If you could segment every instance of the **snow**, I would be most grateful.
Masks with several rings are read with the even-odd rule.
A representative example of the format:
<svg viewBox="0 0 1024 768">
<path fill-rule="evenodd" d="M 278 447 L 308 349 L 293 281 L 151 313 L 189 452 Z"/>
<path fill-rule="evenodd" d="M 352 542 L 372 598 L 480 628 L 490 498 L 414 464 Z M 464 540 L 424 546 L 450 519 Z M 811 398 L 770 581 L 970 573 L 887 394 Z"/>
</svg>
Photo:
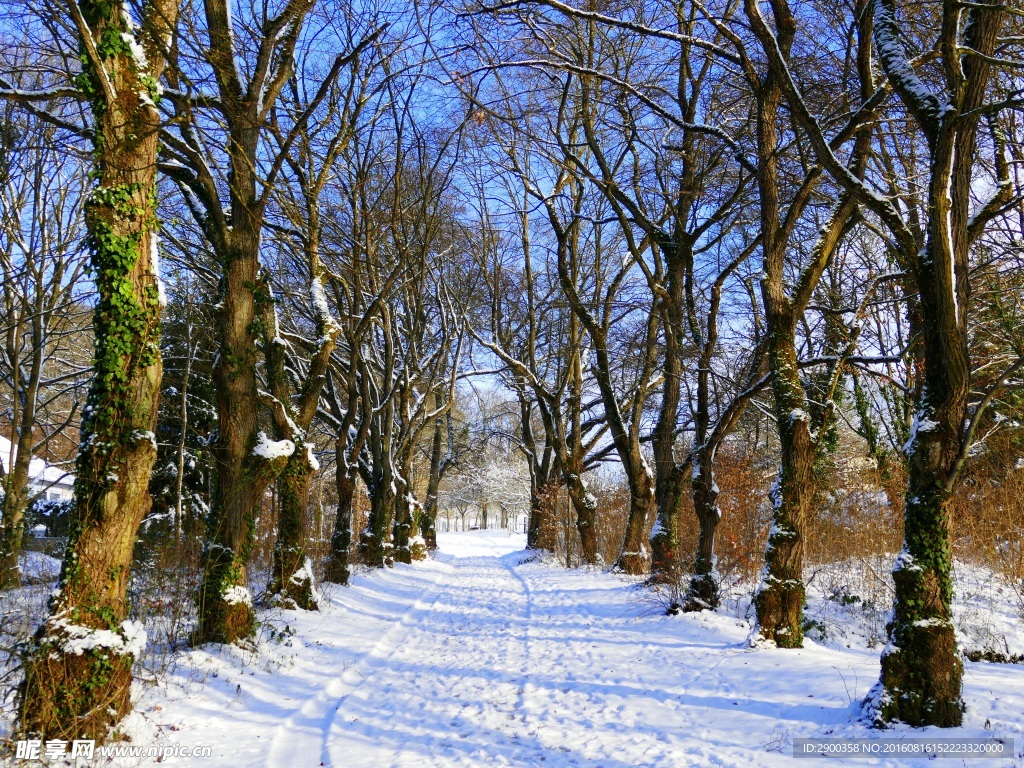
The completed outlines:
<svg viewBox="0 0 1024 768">
<path fill-rule="evenodd" d="M 790 411 L 789 418 L 790 424 L 799 421 L 810 422 L 810 416 L 806 410 L 797 408 Z"/>
<path fill-rule="evenodd" d="M 330 307 L 321 277 L 318 275 L 311 280 L 311 298 L 317 314 L 318 319 L 324 324 L 325 333 L 328 337 L 336 334 L 340 328 L 338 325 L 331 312 Z"/>
<path fill-rule="evenodd" d="M 295 445 L 291 440 L 286 440 L 274 441 L 270 440 L 264 432 L 260 430 L 256 445 L 253 449 L 253 455 L 266 459 L 271 460 L 281 457 L 289 457 L 294 453 Z"/>
<path fill-rule="evenodd" d="M 141 621 L 124 620 L 118 632 L 105 629 L 98 629 L 71 624 L 62 618 L 54 618 L 47 622 L 47 635 L 60 641 L 64 652 L 81 655 L 85 652 L 98 648 L 107 648 L 117 654 L 139 656 L 145 647 L 147 636 Z"/>
<path fill-rule="evenodd" d="M 239 585 L 233 585 L 224 590 L 222 597 L 225 603 L 230 605 L 239 604 L 252 605 L 252 598 L 249 592 L 246 588 Z"/>
<path fill-rule="evenodd" d="M 909 437 L 903 447 L 904 453 L 909 456 L 913 450 L 917 435 L 922 432 L 936 430 L 939 426 L 938 422 L 928 418 L 927 414 L 923 408 L 916 413 L 913 420 Z"/>
<path fill-rule="evenodd" d="M 29 469 L 29 480 L 34 489 L 41 489 L 47 486 L 58 486 L 70 488 L 75 482 L 74 475 L 39 458 L 34 457 L 30 460 Z M 0 464 L 5 475 L 10 472 L 13 458 L 15 458 L 12 443 L 8 438 L 0 436 Z M 62 497 L 66 495 L 62 493 Z"/>
<path fill-rule="evenodd" d="M 161 276 L 159 248 L 160 239 L 158 234 L 155 231 L 151 233 L 151 258 L 152 270 L 158 293 L 158 303 L 161 308 L 165 308 L 167 304 L 167 297 L 165 287 Z"/>
<path fill-rule="evenodd" d="M 794 765 L 791 740 L 802 737 L 1013 737 L 1019 746 L 1024 738 L 1022 667 L 1007 664 L 965 663 L 966 724 L 953 730 L 895 728 L 874 732 L 858 721 L 859 705 L 877 679 L 881 643 L 869 637 L 883 621 L 859 603 L 822 597 L 821 587 L 849 575 L 841 567 L 820 573 L 808 589 L 809 613 L 828 633 L 797 651 L 747 647 L 749 596 L 731 595 L 719 612 L 668 616 L 649 590 L 638 588 L 636 579 L 589 569 L 565 570 L 522 550 L 525 537 L 498 531 L 439 534 L 439 551 L 428 561 L 381 570 L 357 570 L 349 587 L 325 586 L 320 612 L 261 609 L 261 635 L 255 651 L 217 645 L 179 651 L 167 674 L 140 689 L 142 696 L 120 729 L 136 744 L 176 743 L 214 749 L 202 765 L 283 768 L 398 766 L 534 766 L 604 768 L 711 766 L 777 768 Z M 970 581 L 962 590 L 969 599 L 955 621 L 960 638 L 965 614 L 975 610 L 979 624 L 993 615 L 975 603 Z M 1024 645 L 1024 629 L 1008 610 L 1000 629 L 1010 632 L 1010 650 Z M 926 766 L 923 758 L 858 759 L 863 766 Z M 187 758 L 167 754 L 161 762 L 170 766 L 195 764 Z M 983 573 L 960 572 L 981 590 Z M 116 757 L 112 766 L 139 765 Z"/>
<path fill-rule="evenodd" d="M 897 89 L 903 92 L 916 108 L 932 119 L 938 119 L 944 112 L 937 98 L 916 72 L 910 62 L 905 48 L 899 36 L 899 26 L 895 18 L 893 8 L 883 0 L 875 0 L 874 5 L 875 18 L 874 39 L 879 58 L 887 75 Z"/>
<path fill-rule="evenodd" d="M 304 443 L 306 454 L 307 462 L 311 469 L 315 472 L 320 470 L 320 464 L 314 453 L 316 445 L 312 443 Z"/>
<path fill-rule="evenodd" d="M 315 585 L 315 572 L 311 560 L 307 557 L 304 561 L 303 566 L 292 575 L 289 580 L 294 584 L 300 586 L 305 583 L 309 583 L 311 596 L 314 602 L 319 603 L 321 599 L 321 595 Z"/>
<path fill-rule="evenodd" d="M 904 549 L 900 553 L 897 557 L 893 567 L 893 571 L 908 570 L 921 570 L 921 567 L 916 564 L 914 556 Z"/>
<path fill-rule="evenodd" d="M 127 31 L 120 34 L 121 38 L 128 46 L 137 68 L 140 73 L 146 73 L 148 70 L 148 63 L 145 51 L 137 41 L 134 35 L 134 31 L 137 27 L 131 14 L 131 9 L 129 4 L 126 2 L 122 4 L 122 15 Z"/>
<path fill-rule="evenodd" d="M 133 434 L 134 439 L 140 442 L 148 442 L 153 448 L 155 452 L 158 448 L 155 432 L 148 430 L 136 430 Z"/>
</svg>

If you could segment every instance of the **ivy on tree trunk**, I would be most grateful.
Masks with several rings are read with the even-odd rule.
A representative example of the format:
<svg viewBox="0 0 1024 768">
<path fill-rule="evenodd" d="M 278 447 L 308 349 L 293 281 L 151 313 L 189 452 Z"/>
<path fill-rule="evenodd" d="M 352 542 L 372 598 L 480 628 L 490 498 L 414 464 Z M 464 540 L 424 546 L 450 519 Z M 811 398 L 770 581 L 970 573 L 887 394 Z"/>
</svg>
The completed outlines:
<svg viewBox="0 0 1024 768">
<path fill-rule="evenodd" d="M 150 505 L 149 478 L 157 453 L 154 432 L 162 370 L 158 344 L 161 303 L 157 255 L 156 180 L 158 79 L 164 66 L 163 53 L 179 7 L 173 2 L 154 2 L 145 7 L 143 48 L 136 39 L 134 22 L 120 4 L 99 0 L 90 0 L 70 6 L 80 36 L 82 71 L 76 82 L 92 109 L 96 186 L 84 204 L 92 271 L 99 296 L 94 315 L 95 347 L 94 371 L 83 421 L 81 448 L 76 467 L 75 506 L 58 588 L 51 599 L 49 616 L 33 638 L 18 693 L 18 733 L 48 739 L 94 739 L 102 742 L 130 708 L 131 668 L 146 639 L 139 624 L 128 619 L 127 585 L 137 530 Z"/>
</svg>

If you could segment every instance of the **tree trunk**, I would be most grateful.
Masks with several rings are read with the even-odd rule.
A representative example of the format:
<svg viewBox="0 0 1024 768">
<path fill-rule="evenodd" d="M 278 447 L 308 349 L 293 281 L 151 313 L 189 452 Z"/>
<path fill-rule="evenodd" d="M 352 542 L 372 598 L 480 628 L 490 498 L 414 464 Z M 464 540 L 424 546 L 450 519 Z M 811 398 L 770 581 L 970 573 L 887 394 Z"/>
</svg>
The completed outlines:
<svg viewBox="0 0 1024 768">
<path fill-rule="evenodd" d="M 295 448 L 292 442 L 266 443 L 266 436 L 257 430 L 260 404 L 257 376 L 257 293 L 266 294 L 266 284 L 258 262 L 259 224 L 238 227 L 233 231 L 237 240 L 225 268 L 219 321 L 221 346 L 214 372 L 218 410 L 218 440 L 213 452 L 217 478 L 214 500 L 208 521 L 203 563 L 203 580 L 199 592 L 199 621 L 194 640 L 198 643 L 233 643 L 250 637 L 255 629 L 255 616 L 247 583 L 246 567 L 254 544 L 254 521 L 266 489 L 284 467 Z M 275 448 L 269 452 L 256 449 L 261 443 Z M 264 294 L 260 300 L 271 300 Z"/>
<path fill-rule="evenodd" d="M 780 474 L 770 493 L 773 509 L 772 527 L 769 533 L 762 580 L 754 599 L 760 635 L 782 648 L 800 648 L 803 640 L 802 611 L 805 600 L 805 589 L 802 579 L 803 531 L 814 488 L 814 446 L 810 430 L 810 418 L 798 372 L 792 323 L 780 323 L 773 329 L 769 352 L 780 443 Z"/>
<path fill-rule="evenodd" d="M 920 297 L 925 316 L 935 320 L 922 326 L 925 345 L 924 385 L 920 387 L 912 434 L 906 448 L 908 456 L 908 481 L 904 517 L 904 544 L 893 570 L 895 597 L 892 618 L 887 626 L 889 642 L 882 655 L 880 681 L 868 698 L 876 724 L 899 721 L 918 726 L 954 727 L 961 725 L 964 706 L 961 697 L 963 666 L 956 646 L 951 604 L 953 594 L 949 529 L 949 503 L 967 410 L 970 377 L 966 317 L 957 318 L 956 285 L 946 287 L 948 295 L 942 298 L 934 264 L 949 265 L 951 255 L 933 242 L 938 234 L 933 232 L 919 271 Z"/>
<path fill-rule="evenodd" d="M 379 481 L 370 489 L 371 506 L 367 524 L 360 536 L 359 545 L 361 561 L 367 566 L 380 568 L 393 566 L 394 560 L 393 527 L 396 505 L 396 495 L 394 487 Z"/>
<path fill-rule="evenodd" d="M 714 478 L 713 455 L 700 462 L 699 468 L 695 468 L 692 479 L 692 497 L 699 528 L 699 534 L 693 573 L 682 607 L 684 611 L 714 610 L 720 604 L 719 583 L 715 567 L 716 560 L 714 548 L 715 534 L 721 515 L 717 502 L 719 491 Z"/>
<path fill-rule="evenodd" d="M 660 300 L 663 315 L 662 324 L 665 341 L 664 359 L 661 367 L 664 378 L 660 408 L 653 434 L 653 445 L 657 518 L 651 540 L 651 582 L 675 586 L 680 584 L 682 576 L 680 568 L 679 512 L 684 480 L 675 460 L 675 445 L 683 375 L 683 366 L 681 350 L 684 325 L 683 299 L 685 264 L 681 246 L 675 243 L 665 249 L 667 277 L 665 288 L 666 296 Z M 684 175 L 691 178 L 689 153 L 684 154 Z M 669 610 L 677 608 L 673 596 L 673 603 Z"/>
<path fill-rule="evenodd" d="M 346 585 L 351 575 L 350 566 L 350 551 L 352 535 L 353 503 L 357 485 L 355 478 L 350 475 L 345 452 L 345 441 L 339 438 L 336 442 L 336 482 L 338 498 L 337 513 L 335 524 L 331 539 L 331 550 L 326 569 L 325 581 Z"/>
<path fill-rule="evenodd" d="M 28 475 L 30 450 L 23 461 L 23 448 L 19 447 L 12 470 L 4 479 L 5 492 L 0 503 L 0 580 L 0 591 L 21 586 L 19 558 L 22 548 L 26 515 L 28 504 Z"/>
<path fill-rule="evenodd" d="M 438 495 L 441 476 L 442 446 L 443 437 L 441 427 L 440 416 L 435 421 L 434 431 L 432 438 L 427 490 L 421 523 L 421 534 L 425 540 L 427 551 L 434 551 L 437 547 L 436 529 L 435 522 L 438 505 Z M 440 396 L 435 395 L 435 405 L 439 405 Z"/>
<path fill-rule="evenodd" d="M 271 595 L 278 596 L 286 607 L 293 607 L 305 610 L 319 610 L 319 598 L 314 583 L 313 564 L 306 554 L 304 544 L 308 536 L 307 513 L 310 487 L 317 468 L 311 455 L 312 444 L 305 444 L 302 449 L 296 451 L 289 457 L 287 465 L 277 478 L 278 502 L 278 538 L 275 546 L 272 576 L 268 591 Z"/>
<path fill-rule="evenodd" d="M 394 561 L 411 565 L 412 559 L 410 546 L 412 522 L 410 506 L 407 499 L 403 494 L 395 498 L 394 522 L 392 531 L 393 551 Z"/>
<path fill-rule="evenodd" d="M 588 565 L 599 565 L 603 563 L 603 557 L 598 548 L 597 531 L 597 501 L 577 472 L 570 472 L 566 477 L 568 491 L 576 516 L 576 528 L 580 537 L 581 545 L 581 563 Z"/>
<path fill-rule="evenodd" d="M 146 6 L 146 31 L 161 38 L 160 47 L 145 39 L 149 63 L 133 52 L 133 24 L 120 5 L 89 1 L 79 3 L 85 54 L 79 84 L 92 101 L 98 185 L 85 203 L 85 220 L 99 300 L 95 312 L 95 368 L 83 424 L 81 449 L 76 466 L 76 505 L 58 589 L 50 599 L 50 615 L 35 636 L 24 665 L 24 678 L 19 688 L 19 734 L 47 739 L 93 739 L 102 742 L 130 708 L 131 668 L 145 641 L 140 624 L 128 620 L 127 586 L 137 530 L 151 503 L 148 487 L 156 452 L 154 433 L 162 369 L 158 341 L 161 300 L 157 262 L 156 169 L 158 112 L 153 104 L 163 63 L 160 51 L 177 16 L 177 5 L 169 2 Z M 119 42 L 97 53 L 94 41 Z"/>
<path fill-rule="evenodd" d="M 911 436 L 905 449 L 908 459 L 908 483 L 905 508 L 903 549 L 894 567 L 895 597 L 888 644 L 882 655 L 880 681 L 868 698 L 876 724 L 897 720 L 913 725 L 960 726 L 964 707 L 961 697 L 962 667 L 952 623 L 951 548 L 949 538 L 949 502 L 969 450 L 972 434 L 964 427 L 971 387 L 968 323 L 971 272 L 970 247 L 983 234 L 987 222 L 1012 202 L 1014 188 L 998 121 L 990 119 L 999 187 L 980 209 L 975 209 L 978 154 L 977 129 L 990 93 L 1007 7 L 984 3 L 965 11 L 957 7 L 944 8 L 940 45 L 953 101 L 946 106 L 946 95 L 905 88 L 898 89 L 929 139 L 931 169 L 927 198 L 928 226 L 925 249 L 905 248 L 915 276 L 924 345 L 924 382 L 916 394 L 916 411 Z M 899 40 L 900 31 L 893 2 L 879 2 L 876 6 L 875 39 Z M 891 56 L 885 67 L 906 72 L 905 55 Z M 943 110 L 927 111 L 922 104 L 944 104 Z"/>
<path fill-rule="evenodd" d="M 670 454 L 668 460 L 671 464 L 670 468 L 658 463 L 655 498 L 657 509 L 657 518 L 651 538 L 651 582 L 657 584 L 678 585 L 682 577 L 680 567 L 679 510 L 683 488 L 683 478 Z M 670 610 L 677 606 L 673 603 Z"/>
<path fill-rule="evenodd" d="M 403 492 L 395 499 L 395 517 L 393 529 L 394 553 L 394 559 L 399 562 L 410 564 L 415 560 L 421 560 L 425 555 L 423 544 L 418 538 L 419 532 L 416 523 L 416 511 L 419 505 L 412 495 L 408 485 L 403 483 Z M 409 475 L 412 467 L 404 467 L 405 476 Z"/>
<path fill-rule="evenodd" d="M 653 483 L 649 475 L 640 472 L 635 482 L 631 482 L 631 499 L 629 515 L 621 553 L 616 563 L 616 569 L 624 573 L 634 575 L 643 575 L 649 571 L 651 562 L 648 546 L 652 524 L 656 511 Z"/>
<path fill-rule="evenodd" d="M 531 483 L 531 501 L 529 514 L 527 522 L 527 549 L 545 549 L 541 545 L 543 522 L 545 511 L 545 492 L 543 487 L 537 487 L 535 483 Z"/>
</svg>

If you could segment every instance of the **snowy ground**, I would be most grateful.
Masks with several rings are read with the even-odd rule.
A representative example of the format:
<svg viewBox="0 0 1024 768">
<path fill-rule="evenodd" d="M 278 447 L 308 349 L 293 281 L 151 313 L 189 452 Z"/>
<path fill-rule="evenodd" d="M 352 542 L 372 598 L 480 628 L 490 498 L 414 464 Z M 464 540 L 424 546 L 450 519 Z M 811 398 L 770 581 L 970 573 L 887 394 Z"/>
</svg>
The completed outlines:
<svg viewBox="0 0 1024 768">
<path fill-rule="evenodd" d="M 742 601 L 716 614 L 662 616 L 647 594 L 625 579 L 594 571 L 564 569 L 525 560 L 522 537 L 493 532 L 442 535 L 437 559 L 388 571 L 357 574 L 351 587 L 329 589 L 322 613 L 279 612 L 268 614 L 257 654 L 221 647 L 182 652 L 170 675 L 144 688 L 135 713 L 123 723 L 132 745 L 212 746 L 212 758 L 163 757 L 165 765 L 369 768 L 443 766 L 570 766 L 612 768 L 706 766 L 810 766 L 839 762 L 792 758 L 793 737 L 923 736 L 1014 737 L 1018 756 L 1012 760 L 942 760 L 939 765 L 1023 766 L 1024 757 L 1024 666 L 968 662 L 965 675 L 966 723 L 961 729 L 872 733 L 854 722 L 855 705 L 878 677 L 878 652 L 852 631 L 796 651 L 749 649 Z M 845 760 L 850 765 L 923 766 L 926 760 Z M 121 758 L 88 764 L 156 765 L 156 758 Z"/>
</svg>

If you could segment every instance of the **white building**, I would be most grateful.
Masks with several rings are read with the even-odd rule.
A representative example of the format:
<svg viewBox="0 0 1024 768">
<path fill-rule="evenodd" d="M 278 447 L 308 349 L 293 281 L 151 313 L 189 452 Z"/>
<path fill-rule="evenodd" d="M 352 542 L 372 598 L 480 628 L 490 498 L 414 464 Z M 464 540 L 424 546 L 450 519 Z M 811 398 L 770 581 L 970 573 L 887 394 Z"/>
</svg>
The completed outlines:
<svg viewBox="0 0 1024 768">
<path fill-rule="evenodd" d="M 58 501 L 69 500 L 73 498 L 74 475 L 59 467 L 50 464 L 41 458 L 33 457 L 30 462 L 29 469 L 29 490 L 32 495 L 41 494 L 41 498 L 51 501 Z M 9 473 L 14 457 L 13 447 L 11 441 L 0 435 L 0 460 L 5 474 Z"/>
</svg>

